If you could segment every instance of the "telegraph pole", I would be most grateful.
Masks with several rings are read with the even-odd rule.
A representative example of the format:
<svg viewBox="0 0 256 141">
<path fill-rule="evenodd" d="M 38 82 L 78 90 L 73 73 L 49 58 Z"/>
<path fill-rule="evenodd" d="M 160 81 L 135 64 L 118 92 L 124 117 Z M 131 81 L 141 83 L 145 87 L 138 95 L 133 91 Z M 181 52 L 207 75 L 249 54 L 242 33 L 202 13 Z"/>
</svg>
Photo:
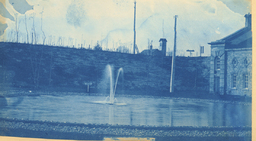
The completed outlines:
<svg viewBox="0 0 256 141">
<path fill-rule="evenodd" d="M 177 32 L 176 28 L 177 20 L 178 15 L 175 15 L 174 18 L 175 18 L 174 33 L 174 46 L 172 58 L 172 62 L 171 73 L 170 88 L 170 93 L 174 92 L 174 83 L 175 69 L 175 63 L 176 49 L 176 36 Z"/>
<path fill-rule="evenodd" d="M 134 41 L 133 50 L 133 54 L 135 54 L 136 42 L 136 1 L 134 1 Z"/>
</svg>

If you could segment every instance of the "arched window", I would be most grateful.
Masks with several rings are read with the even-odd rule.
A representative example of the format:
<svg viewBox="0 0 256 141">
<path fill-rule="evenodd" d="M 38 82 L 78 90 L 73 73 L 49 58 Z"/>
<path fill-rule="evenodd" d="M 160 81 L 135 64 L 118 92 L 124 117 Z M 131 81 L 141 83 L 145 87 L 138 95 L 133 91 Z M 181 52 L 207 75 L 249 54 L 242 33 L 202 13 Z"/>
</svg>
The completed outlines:
<svg viewBox="0 0 256 141">
<path fill-rule="evenodd" d="M 245 67 L 247 67 L 249 64 L 249 62 L 247 58 L 246 59 L 245 57 L 244 62 Z"/>
<path fill-rule="evenodd" d="M 237 58 L 233 58 L 232 63 L 233 67 L 236 67 L 238 65 L 238 61 Z"/>
<path fill-rule="evenodd" d="M 220 59 L 217 55 L 217 57 L 215 57 L 214 64 L 214 69 L 216 70 L 220 70 Z"/>
</svg>

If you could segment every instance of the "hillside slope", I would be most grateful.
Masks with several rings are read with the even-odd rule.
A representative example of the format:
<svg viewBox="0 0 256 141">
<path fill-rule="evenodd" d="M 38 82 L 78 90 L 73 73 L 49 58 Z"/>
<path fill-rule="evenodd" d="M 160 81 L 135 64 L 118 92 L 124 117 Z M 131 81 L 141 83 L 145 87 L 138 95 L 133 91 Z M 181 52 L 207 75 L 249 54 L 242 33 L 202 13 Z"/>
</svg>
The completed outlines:
<svg viewBox="0 0 256 141">
<path fill-rule="evenodd" d="M 59 47 L 10 43 L 1 43 L 0 45 L 0 61 L 0 83 L 3 88 L 7 86 L 18 88 L 40 89 L 76 91 L 85 91 L 88 83 L 91 83 L 91 92 L 108 92 L 109 80 L 105 79 L 106 67 L 109 64 L 113 66 L 113 74 L 115 78 L 118 70 L 121 66 L 125 72 L 120 76 L 117 88 L 117 92 L 122 93 L 138 93 L 136 92 L 153 93 L 158 94 L 162 92 L 169 92 L 171 57 L 148 56 L 139 54 L 129 54 L 116 52 L 100 51 L 82 49 Z M 176 79 L 175 83 L 176 89 L 180 91 L 189 90 L 208 90 L 209 70 L 209 58 L 205 57 L 177 57 L 176 66 Z"/>
</svg>

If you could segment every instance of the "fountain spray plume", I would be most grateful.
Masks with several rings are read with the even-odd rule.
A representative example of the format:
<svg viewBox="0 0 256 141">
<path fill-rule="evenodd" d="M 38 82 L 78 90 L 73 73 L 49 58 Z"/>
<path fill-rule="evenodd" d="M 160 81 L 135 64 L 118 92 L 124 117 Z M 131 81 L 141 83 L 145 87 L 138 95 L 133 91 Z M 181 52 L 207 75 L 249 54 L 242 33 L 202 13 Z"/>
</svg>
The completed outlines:
<svg viewBox="0 0 256 141">
<path fill-rule="evenodd" d="M 113 80 L 112 71 L 112 67 L 109 65 L 107 65 L 107 68 L 109 76 L 110 80 L 109 78 L 110 82 L 110 103 L 113 103 L 114 101 L 113 88 Z"/>
<path fill-rule="evenodd" d="M 115 84 L 114 86 L 113 83 L 114 85 L 113 81 L 114 79 L 113 78 L 112 67 L 109 65 L 107 65 L 107 68 L 110 80 L 110 93 L 109 100 L 110 104 L 113 104 L 115 100 L 115 98 L 114 98 L 117 86 L 119 76 L 122 71 L 123 74 L 123 68 L 119 68 L 116 79 Z"/>
<path fill-rule="evenodd" d="M 115 87 L 113 95 L 114 94 L 115 95 L 117 84 L 120 73 L 122 72 L 123 75 L 123 68 L 119 68 L 116 79 Z"/>
</svg>

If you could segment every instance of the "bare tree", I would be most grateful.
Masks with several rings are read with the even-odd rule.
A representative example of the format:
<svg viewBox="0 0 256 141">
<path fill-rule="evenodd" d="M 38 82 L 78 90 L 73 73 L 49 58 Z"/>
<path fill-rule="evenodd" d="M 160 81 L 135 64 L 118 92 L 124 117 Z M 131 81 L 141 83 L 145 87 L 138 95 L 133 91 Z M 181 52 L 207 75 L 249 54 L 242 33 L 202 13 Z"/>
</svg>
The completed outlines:
<svg viewBox="0 0 256 141">
<path fill-rule="evenodd" d="M 9 33 L 8 31 L 7 38 L 8 36 L 7 41 L 10 42 L 11 42 L 12 32 L 11 30 Z"/>
<path fill-rule="evenodd" d="M 27 35 L 27 45 L 29 42 L 29 35 L 27 27 L 27 22 L 26 13 L 25 16 L 25 24 Z"/>
<path fill-rule="evenodd" d="M 35 12 L 33 15 L 33 27 L 34 35 L 35 39 L 34 37 L 35 43 L 36 45 L 37 43 L 36 36 L 35 25 L 35 21 L 34 23 L 35 17 Z"/>
<path fill-rule="evenodd" d="M 83 46 L 83 35 L 82 33 L 81 42 L 81 49 Z"/>
<path fill-rule="evenodd" d="M 75 39 L 75 45 L 74 43 L 73 47 L 76 47 L 77 43 L 77 39 Z"/>
<path fill-rule="evenodd" d="M 53 36 L 53 40 L 52 38 L 53 44 L 51 45 L 55 46 L 55 36 Z"/>
<path fill-rule="evenodd" d="M 35 46 L 34 45 L 30 45 L 31 49 L 30 50 L 30 58 L 32 73 L 32 80 L 35 88 L 38 88 L 39 86 L 40 74 L 42 62 L 43 56 L 43 48 L 39 49 L 41 48 L 35 48 Z M 35 26 L 35 13 L 33 13 L 32 17 L 28 18 L 31 19 L 32 19 L 33 24 L 32 27 L 32 40 L 31 44 L 37 44 L 37 41 L 38 37 L 36 33 Z"/>
<path fill-rule="evenodd" d="M 32 45 L 34 42 L 34 44 L 38 43 L 36 41 L 36 36 L 35 25 L 34 21 L 35 17 L 35 13 L 34 13 L 31 15 L 33 16 L 28 19 L 32 19 L 33 23 L 32 28 L 33 33 L 32 31 Z"/>
<path fill-rule="evenodd" d="M 17 44 L 18 42 L 18 15 L 19 14 L 15 13 L 16 21 L 15 19 L 16 31 L 16 38 L 17 36 L 16 40 Z"/>
<path fill-rule="evenodd" d="M 62 37 L 62 44 L 63 48 L 65 46 L 64 42 L 65 44 L 65 37 Z"/>
<path fill-rule="evenodd" d="M 24 19 L 19 19 L 19 22 L 17 18 L 17 24 L 18 22 L 17 29 L 17 44 L 19 41 L 20 36 L 21 37 L 21 41 L 20 41 L 21 43 L 23 39 L 23 35 L 21 31 L 20 33 L 19 30 L 21 23 L 23 20 Z"/>
<path fill-rule="evenodd" d="M 43 44 L 44 46 L 46 37 L 42 27 L 43 20 L 42 22 L 43 17 L 42 19 L 43 15 L 43 11 L 42 9 L 41 16 L 41 30 L 43 34 Z"/>
<path fill-rule="evenodd" d="M 16 38 L 15 37 L 15 33 L 17 33 L 13 30 L 11 30 L 10 38 L 10 42 L 15 42 Z"/>
<path fill-rule="evenodd" d="M 68 43 L 69 41 L 68 45 L 69 47 L 73 47 L 73 38 L 71 38 L 69 37 Z"/>
<path fill-rule="evenodd" d="M 59 37 L 57 43 L 58 46 L 62 46 L 63 44 L 62 45 L 63 41 L 62 37 Z"/>
<path fill-rule="evenodd" d="M 31 44 L 35 43 L 33 42 L 34 40 L 34 36 L 32 31 L 31 34 Z"/>
</svg>

